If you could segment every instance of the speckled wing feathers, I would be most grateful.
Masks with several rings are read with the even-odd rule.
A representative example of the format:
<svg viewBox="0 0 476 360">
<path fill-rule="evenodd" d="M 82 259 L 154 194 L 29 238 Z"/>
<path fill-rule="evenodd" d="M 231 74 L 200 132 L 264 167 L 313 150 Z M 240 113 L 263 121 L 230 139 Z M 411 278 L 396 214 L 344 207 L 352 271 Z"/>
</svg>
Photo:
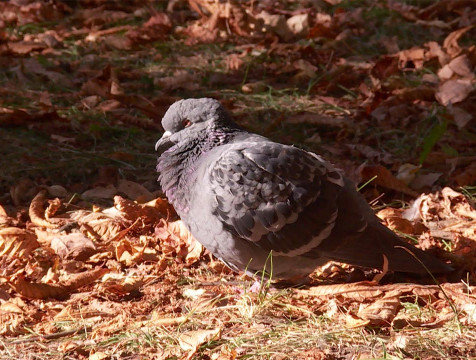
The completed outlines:
<svg viewBox="0 0 476 360">
<path fill-rule="evenodd" d="M 316 247 L 330 235 L 338 214 L 336 198 L 341 188 L 338 180 L 340 175 L 332 169 L 328 169 L 322 160 L 298 148 L 269 142 L 248 143 L 244 145 L 235 144 L 222 153 L 218 159 L 211 165 L 209 175 L 211 188 L 216 198 L 214 213 L 221 221 L 224 227 L 235 235 L 253 242 L 260 247 L 277 255 L 294 256 L 303 254 Z"/>
</svg>

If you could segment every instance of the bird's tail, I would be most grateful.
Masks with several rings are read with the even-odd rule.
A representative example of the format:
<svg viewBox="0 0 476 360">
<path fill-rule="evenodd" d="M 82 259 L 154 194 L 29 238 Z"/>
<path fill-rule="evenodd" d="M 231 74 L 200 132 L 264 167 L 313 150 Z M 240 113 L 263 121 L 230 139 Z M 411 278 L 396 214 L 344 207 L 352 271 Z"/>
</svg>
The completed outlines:
<svg viewBox="0 0 476 360">
<path fill-rule="evenodd" d="M 321 254 L 332 260 L 348 263 L 365 267 L 376 268 L 383 269 L 384 259 L 384 254 L 388 261 L 388 269 L 393 271 L 422 274 L 427 274 L 429 270 L 433 274 L 452 272 L 453 268 L 449 265 L 438 259 L 432 255 L 413 246 L 401 239 L 394 233 L 383 225 L 377 223 L 371 225 L 364 231 L 360 237 L 350 239 L 337 249 Z"/>
</svg>

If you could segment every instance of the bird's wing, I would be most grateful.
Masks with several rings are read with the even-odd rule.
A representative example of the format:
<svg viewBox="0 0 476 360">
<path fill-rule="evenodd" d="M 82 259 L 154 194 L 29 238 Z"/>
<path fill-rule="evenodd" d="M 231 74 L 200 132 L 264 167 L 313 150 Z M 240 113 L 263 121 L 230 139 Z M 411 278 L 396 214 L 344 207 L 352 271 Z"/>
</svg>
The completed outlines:
<svg viewBox="0 0 476 360">
<path fill-rule="evenodd" d="M 271 142 L 236 143 L 223 152 L 209 167 L 209 177 L 212 192 L 215 198 L 214 215 L 218 217 L 226 229 L 234 234 L 278 255 L 291 256 L 303 255 L 316 247 L 329 236 L 335 225 L 339 211 L 336 199 L 343 186 L 343 176 L 320 157 L 297 148 Z M 363 225 L 359 219 L 359 223 L 348 225 L 357 229 Z"/>
</svg>

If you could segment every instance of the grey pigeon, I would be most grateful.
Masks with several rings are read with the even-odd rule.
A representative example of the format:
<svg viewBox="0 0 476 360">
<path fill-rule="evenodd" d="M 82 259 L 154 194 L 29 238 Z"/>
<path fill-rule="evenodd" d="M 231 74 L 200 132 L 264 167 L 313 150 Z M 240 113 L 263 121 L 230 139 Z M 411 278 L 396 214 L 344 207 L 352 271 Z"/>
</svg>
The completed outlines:
<svg viewBox="0 0 476 360">
<path fill-rule="evenodd" d="M 274 279 L 293 281 L 304 278 L 319 266 L 331 260 L 372 268 L 382 268 L 386 256 L 389 270 L 425 274 L 427 269 L 433 273 L 451 272 L 451 267 L 427 253 L 408 244 L 381 223 L 363 197 L 355 189 L 352 183 L 322 157 L 293 146 L 284 145 L 246 131 L 237 125 L 218 101 L 210 98 L 180 100 L 171 105 L 161 121 L 165 132 L 155 147 L 160 153 L 157 168 L 161 187 L 192 235 L 213 254 L 231 268 L 253 274 L 263 271 Z"/>
</svg>

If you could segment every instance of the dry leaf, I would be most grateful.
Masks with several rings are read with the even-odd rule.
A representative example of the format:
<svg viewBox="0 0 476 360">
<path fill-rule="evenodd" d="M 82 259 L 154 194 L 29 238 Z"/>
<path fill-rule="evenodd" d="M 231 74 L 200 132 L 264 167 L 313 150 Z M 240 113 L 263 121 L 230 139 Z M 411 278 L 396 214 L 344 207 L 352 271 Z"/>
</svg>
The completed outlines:
<svg viewBox="0 0 476 360">
<path fill-rule="evenodd" d="M 175 90 L 180 89 L 191 91 L 197 91 L 200 87 L 200 80 L 198 77 L 198 75 L 193 72 L 181 69 L 176 71 L 172 76 L 162 77 L 154 79 L 154 85 L 160 86 L 164 91 L 170 92 Z"/>
<path fill-rule="evenodd" d="M 411 187 L 415 189 L 420 190 L 426 188 L 432 187 L 435 183 L 443 174 L 441 173 L 417 173 L 411 184 Z"/>
<path fill-rule="evenodd" d="M 89 32 L 85 39 L 86 42 L 94 42 L 98 41 L 100 37 L 107 35 L 116 34 L 114 33 L 120 32 L 131 29 L 131 26 L 127 25 L 123 26 L 119 26 L 110 28 L 104 30 L 94 31 Z"/>
<path fill-rule="evenodd" d="M 7 302 L 3 302 L 0 306 L 0 335 L 5 336 L 15 336 L 24 333 L 25 319 L 25 311 L 15 303 L 9 301 Z"/>
<path fill-rule="evenodd" d="M 467 320 L 467 325 L 472 325 L 476 324 L 476 303 L 465 303 L 460 305 L 461 310 L 466 313 L 468 317 Z"/>
<path fill-rule="evenodd" d="M 72 291 L 89 284 L 94 282 L 110 271 L 109 269 L 105 268 L 96 268 L 96 269 L 74 274 L 70 274 L 67 280 L 63 281 L 63 285 L 70 291 Z"/>
<path fill-rule="evenodd" d="M 310 78 L 310 79 L 315 77 L 318 70 L 318 68 L 307 61 L 303 59 L 299 59 L 292 64 L 296 69 L 301 70 L 299 74 L 297 75 L 304 76 Z"/>
<path fill-rule="evenodd" d="M 255 21 L 251 13 L 245 11 L 245 8 L 235 1 L 220 2 L 207 0 L 189 0 L 190 5 L 202 18 L 197 22 L 188 27 L 185 31 L 196 39 L 189 39 L 189 43 L 200 41 L 210 42 L 215 40 L 220 36 L 224 38 L 229 37 L 230 34 L 235 34 L 239 36 L 248 37 L 251 32 L 251 28 L 256 26 Z"/>
<path fill-rule="evenodd" d="M 76 232 L 76 233 L 67 234 L 63 235 L 58 235 L 52 238 L 50 246 L 61 259 L 72 259 L 80 261 L 84 261 L 97 252 L 96 247 L 92 241 L 81 233 Z"/>
<path fill-rule="evenodd" d="M 85 198 L 112 199 L 116 194 L 117 190 L 115 186 L 111 184 L 110 184 L 106 186 L 99 186 L 89 190 L 83 192 L 81 196 Z"/>
<path fill-rule="evenodd" d="M 429 61 L 433 58 L 438 58 L 439 64 L 442 66 L 446 65 L 450 60 L 452 58 L 441 48 L 440 44 L 434 41 L 429 42 L 424 45 L 429 49 L 426 53 L 426 57 Z"/>
<path fill-rule="evenodd" d="M 97 95 L 106 99 L 119 101 L 123 105 L 133 107 L 143 112 L 153 119 L 161 119 L 165 112 L 163 108 L 162 109 L 163 104 L 156 105 L 148 99 L 139 95 L 129 95 L 125 94 L 121 86 L 115 69 L 108 65 L 95 77 L 90 79 L 82 85 L 81 93 L 85 95 Z M 137 117 L 128 117 L 124 114 L 121 119 L 124 121 L 128 121 L 134 124 L 153 129 L 157 129 L 159 127 L 152 121 L 138 120 Z M 166 103 L 171 100 L 166 99 Z"/>
<path fill-rule="evenodd" d="M 119 262 L 123 263 L 128 266 L 144 261 L 144 254 L 146 250 L 147 243 L 141 246 L 133 246 L 127 239 L 121 239 L 115 246 L 115 250 L 116 258 Z M 157 255 L 153 249 L 149 249 L 147 256 L 149 260 L 156 260 L 158 259 Z"/>
<path fill-rule="evenodd" d="M 54 221 L 56 220 L 52 219 L 56 213 L 60 208 L 62 204 L 62 203 L 60 199 L 56 198 L 57 199 L 49 200 L 48 201 L 48 206 L 46 210 L 45 211 L 45 219 L 48 221 Z"/>
<path fill-rule="evenodd" d="M 455 315 L 451 311 L 451 313 L 444 314 L 440 316 L 436 316 L 429 320 L 414 319 L 408 318 L 404 315 L 402 316 L 398 315 L 394 320 L 392 326 L 396 329 L 402 329 L 408 326 L 415 328 L 426 328 L 431 329 L 436 328 L 440 328 L 449 321 L 454 319 Z"/>
<path fill-rule="evenodd" d="M 476 225 L 471 228 L 462 230 L 461 234 L 457 234 L 453 236 L 453 245 L 452 254 L 457 255 L 461 257 L 465 260 L 464 262 L 467 268 L 472 269 L 476 269 Z"/>
<path fill-rule="evenodd" d="M 4 218 L 8 217 L 8 215 L 4 207 L 0 204 L 0 217 L 6 217 Z"/>
<path fill-rule="evenodd" d="M 202 288 L 198 289 L 186 288 L 182 293 L 183 296 L 187 298 L 190 298 L 194 300 L 197 300 L 205 294 L 205 289 Z"/>
<path fill-rule="evenodd" d="M 346 326 L 347 328 L 352 329 L 366 326 L 370 324 L 370 320 L 366 320 L 359 318 L 353 314 L 349 313 L 345 315 Z"/>
<path fill-rule="evenodd" d="M 393 164 L 395 161 L 391 154 L 383 150 L 377 150 L 370 146 L 362 144 L 350 144 L 346 146 L 352 150 L 360 153 L 373 162 L 389 164 Z M 400 168 L 399 171 L 400 174 Z M 398 173 L 397 176 L 398 179 Z"/>
<path fill-rule="evenodd" d="M 185 351 L 190 351 L 186 359 L 191 359 L 195 353 L 202 344 L 210 342 L 210 341 L 219 339 L 221 335 L 221 328 L 217 327 L 217 328 L 209 330 L 198 330 L 185 332 L 180 334 L 178 339 L 180 347 Z"/>
<path fill-rule="evenodd" d="M 123 94 L 123 91 L 118 80 L 116 70 L 109 65 L 106 65 L 102 70 L 100 74 L 95 77 L 90 79 L 82 85 L 81 89 L 81 93 L 85 95 L 98 95 L 106 99 L 114 96 Z"/>
<path fill-rule="evenodd" d="M 103 352 L 98 351 L 89 355 L 88 360 L 101 360 L 110 359 L 110 355 L 107 354 Z"/>
<path fill-rule="evenodd" d="M 45 43 L 48 47 L 53 48 L 61 47 L 63 39 L 55 30 L 48 30 L 43 33 L 38 34 L 38 40 L 41 42 Z"/>
<path fill-rule="evenodd" d="M 466 54 L 463 54 L 453 59 L 448 65 L 448 66 L 455 74 L 460 76 L 463 77 L 471 76 L 473 74 L 471 61 L 470 60 Z"/>
<path fill-rule="evenodd" d="M 107 213 L 108 208 L 102 212 L 91 212 L 84 210 L 79 210 L 70 214 L 71 219 L 76 220 L 80 226 L 80 229 L 82 233 L 98 241 L 108 241 L 115 237 L 126 227 L 123 225 L 124 219 L 122 219 L 119 212 L 115 208 L 111 208 L 117 213 L 113 214 L 111 211 Z"/>
<path fill-rule="evenodd" d="M 452 32 L 446 37 L 443 43 L 443 47 L 449 55 L 453 58 L 458 55 L 459 55 L 462 50 L 458 43 L 458 40 L 468 31 L 474 27 L 472 26 L 469 26 L 462 28 Z"/>
<path fill-rule="evenodd" d="M 54 140 L 58 142 L 59 143 L 72 143 L 76 142 L 76 140 L 75 138 L 60 136 L 62 135 L 51 134 L 50 136 L 52 140 Z M 53 195 L 48 191 L 52 196 L 56 196 L 57 195 Z"/>
<path fill-rule="evenodd" d="M 190 317 L 188 316 L 184 316 L 169 318 L 171 317 L 164 316 L 164 314 L 159 314 L 158 312 L 154 311 L 151 316 L 150 322 L 151 321 L 153 325 L 158 326 L 167 326 L 176 325 L 184 323 L 190 319 Z"/>
<path fill-rule="evenodd" d="M 12 226 L 16 225 L 17 221 L 9 216 L 2 205 L 0 203 L 0 228 L 3 228 Z"/>
<path fill-rule="evenodd" d="M 171 32 L 172 24 L 167 14 L 165 13 L 154 13 L 142 26 L 128 31 L 126 35 L 132 43 L 144 43 L 159 40 L 163 40 Z"/>
<path fill-rule="evenodd" d="M 175 210 L 172 205 L 168 202 L 166 198 L 160 198 L 160 197 L 143 204 L 144 206 L 148 206 L 154 208 L 156 212 L 157 211 L 161 213 L 164 217 L 168 218 L 172 218 L 177 216 Z"/>
<path fill-rule="evenodd" d="M 230 54 L 225 58 L 226 66 L 228 70 L 239 70 L 244 64 L 244 62 L 241 55 L 236 54 Z"/>
<path fill-rule="evenodd" d="M 450 104 L 454 104 L 462 101 L 466 99 L 469 94 L 473 91 L 474 77 L 468 77 L 466 78 L 456 79 L 452 79 L 444 82 L 439 85 L 435 96 L 439 103 L 445 106 Z"/>
<path fill-rule="evenodd" d="M 37 228 L 35 228 L 35 234 L 37 238 L 37 240 L 41 246 L 46 248 L 50 248 L 51 243 L 52 239 L 58 235 L 58 232 L 53 231 L 49 230 L 45 230 Z"/>
<path fill-rule="evenodd" d="M 472 75 L 472 66 L 468 56 L 464 54 L 459 56 L 454 59 L 449 63 L 444 66 L 438 71 L 438 75 L 440 79 L 444 80 L 448 80 L 456 74 L 462 77 L 466 77 Z"/>
<path fill-rule="evenodd" d="M 40 110 L 34 109 L 30 110 L 20 109 L 12 109 L 0 107 L 0 121 L 2 122 L 2 126 L 8 125 L 12 125 L 16 126 L 28 124 L 41 122 L 42 120 L 46 120 L 53 123 L 53 120 L 64 121 L 58 114 L 55 110 L 49 111 Z"/>
<path fill-rule="evenodd" d="M 413 190 L 409 188 L 406 184 L 394 177 L 392 173 L 386 168 L 380 165 L 373 166 L 369 165 L 365 165 L 361 169 L 362 182 L 366 182 L 376 176 L 375 180 L 372 182 L 385 188 L 401 192 L 411 196 L 417 197 L 419 194 Z"/>
<path fill-rule="evenodd" d="M 184 260 L 186 264 L 192 264 L 198 260 L 203 252 L 204 248 L 199 242 L 195 240 L 184 224 L 181 220 L 169 222 L 162 220 L 159 226 L 155 228 L 155 234 L 160 240 L 161 249 L 164 254 L 168 254 L 175 253 L 177 257 Z"/>
<path fill-rule="evenodd" d="M 25 76 L 30 77 L 34 74 L 39 75 L 48 79 L 52 82 L 65 87 L 70 87 L 74 86 L 74 82 L 67 76 L 62 73 L 57 71 L 47 70 L 36 58 L 31 58 L 24 61 L 24 68 Z M 47 106 L 47 108 L 51 108 L 51 106 Z"/>
<path fill-rule="evenodd" d="M 383 220 L 384 224 L 392 230 L 397 231 L 408 234 L 415 234 L 414 225 L 408 220 L 402 217 L 403 209 L 387 208 L 380 210 L 377 214 L 378 217 Z"/>
<path fill-rule="evenodd" d="M 208 263 L 207 268 L 213 271 L 217 274 L 231 274 L 234 272 L 229 267 L 222 262 L 218 260 L 213 259 Z"/>
<path fill-rule="evenodd" d="M 295 15 L 287 19 L 286 23 L 289 29 L 293 35 L 298 37 L 302 37 L 306 36 L 309 31 L 309 15 L 306 13 L 302 14 Z"/>
<path fill-rule="evenodd" d="M 468 112 L 462 108 L 458 106 L 448 106 L 447 109 L 449 114 L 453 116 L 453 120 L 454 122 L 457 126 L 460 131 L 462 129 L 473 119 L 474 115 Z M 471 182 L 466 183 L 470 185 Z"/>
<path fill-rule="evenodd" d="M 421 165 L 417 166 L 409 163 L 405 163 L 400 166 L 396 175 L 397 179 L 402 181 L 407 185 L 408 185 L 413 181 L 416 176 L 416 175 L 421 167 Z"/>
<path fill-rule="evenodd" d="M 395 337 L 391 343 L 394 346 L 400 349 L 404 349 L 407 347 L 409 340 L 410 337 L 404 334 L 398 333 L 394 334 Z"/>
<path fill-rule="evenodd" d="M 31 252 L 40 246 L 34 234 L 26 230 L 12 227 L 0 229 L 0 259 L 4 260 L 7 259 L 11 260 L 14 258 L 27 259 Z"/>
<path fill-rule="evenodd" d="M 43 207 L 45 200 L 46 191 L 42 189 L 35 197 L 31 202 L 29 209 L 29 214 L 31 222 L 35 225 L 40 227 L 53 228 L 58 228 L 62 221 L 57 219 L 55 223 L 52 222 L 52 219 L 46 220 L 45 217 L 45 211 Z"/>
<path fill-rule="evenodd" d="M 57 351 L 61 353 L 79 353 L 83 346 L 82 342 L 80 341 L 75 341 L 68 340 L 61 342 L 57 347 Z"/>
<path fill-rule="evenodd" d="M 422 68 L 425 60 L 425 49 L 418 47 L 413 47 L 413 48 L 400 51 L 399 56 L 399 65 L 400 69 L 409 70 L 407 69 L 413 70 Z"/>
<path fill-rule="evenodd" d="M 380 326 L 389 326 L 397 314 L 399 310 L 402 306 L 399 299 L 398 295 L 389 294 L 367 306 L 360 307 L 357 314 L 359 317 L 365 320 L 368 320 L 371 325 Z"/>
<path fill-rule="evenodd" d="M 93 330 L 91 334 L 92 338 L 97 338 L 101 336 L 109 336 L 125 330 L 130 326 L 131 320 L 131 314 L 124 311 L 118 310 L 113 318 L 108 321 L 102 322 L 100 326 L 96 326 Z"/>
<path fill-rule="evenodd" d="M 103 277 L 102 282 L 102 287 L 107 291 L 117 294 L 127 294 L 140 289 L 143 285 L 143 279 L 137 276 L 131 276 L 115 273 L 110 273 Z"/>
<path fill-rule="evenodd" d="M 26 55 L 34 51 L 44 50 L 47 46 L 47 44 L 30 41 L 21 41 L 17 42 L 7 42 L 5 47 L 0 47 L 0 54 Z"/>
<path fill-rule="evenodd" d="M 455 180 L 457 184 L 461 186 L 465 186 L 476 182 L 476 162 L 473 162 L 468 166 L 459 174 L 455 176 Z"/>
<path fill-rule="evenodd" d="M 248 94 L 254 94 L 261 93 L 267 90 L 269 86 L 265 83 L 260 81 L 260 82 L 249 83 L 242 85 L 241 89 L 243 93 Z"/>
<path fill-rule="evenodd" d="M 318 12 L 315 19 L 315 24 L 309 31 L 308 38 L 317 38 L 321 37 L 334 39 L 338 35 L 335 22 L 332 16 L 326 13 Z"/>
<path fill-rule="evenodd" d="M 456 219 L 460 220 L 458 226 L 464 227 L 468 225 L 461 221 L 469 219 L 476 220 L 476 210 L 471 205 L 463 194 L 459 193 L 448 187 L 445 187 L 439 192 L 432 194 L 421 194 L 419 204 L 420 215 L 423 220 L 427 221 L 451 219 Z"/>
<path fill-rule="evenodd" d="M 64 198 L 68 196 L 68 192 L 63 186 L 59 185 L 53 185 L 48 187 L 47 186 L 47 190 L 50 195 L 56 197 L 60 198 Z"/>
<path fill-rule="evenodd" d="M 69 289 L 65 286 L 49 284 L 29 282 L 20 277 L 15 280 L 16 281 L 11 282 L 11 286 L 16 292 L 25 297 L 33 299 L 43 299 L 52 298 L 59 299 L 63 298 L 69 294 Z"/>
<path fill-rule="evenodd" d="M 367 282 L 362 282 L 346 284 L 328 285 L 323 285 L 303 290 L 298 290 L 299 294 L 317 297 L 340 296 L 344 298 L 360 301 L 368 300 L 374 298 L 380 297 L 384 292 L 385 288 L 380 287 L 377 283 L 365 281 Z"/>
<path fill-rule="evenodd" d="M 81 107 L 78 103 L 78 107 L 87 109 L 91 109 L 96 107 L 99 103 L 101 100 L 100 96 L 96 95 L 91 95 L 81 99 L 80 104 L 82 105 Z"/>
<path fill-rule="evenodd" d="M 150 203 L 144 204 L 139 204 L 133 201 L 125 199 L 119 196 L 114 196 L 114 206 L 125 219 L 131 221 L 135 221 L 139 220 L 146 224 L 155 224 L 160 222 L 164 215 L 157 211 L 157 208 L 147 205 Z"/>
<path fill-rule="evenodd" d="M 264 24 L 264 30 L 269 32 L 273 32 L 285 41 L 289 40 L 294 36 L 288 25 L 286 19 L 285 15 L 275 14 L 271 14 L 263 9 L 255 18 L 262 20 Z"/>
<path fill-rule="evenodd" d="M 18 304 L 13 302 L 7 301 L 8 302 L 3 302 L 0 306 L 0 311 L 2 314 L 9 313 L 23 314 L 25 312 Z"/>
<path fill-rule="evenodd" d="M 384 254 L 382 255 L 383 259 L 382 270 L 381 272 L 374 275 L 372 279 L 373 282 L 380 283 L 389 271 L 389 262 L 387 256 Z"/>
<path fill-rule="evenodd" d="M 135 182 L 126 180 L 120 180 L 117 187 L 117 191 L 126 195 L 130 199 L 141 202 L 146 202 L 154 199 L 154 195 L 150 192 L 143 186 Z"/>
<path fill-rule="evenodd" d="M 30 201 L 34 198 L 38 191 L 37 187 L 31 179 L 25 178 L 21 178 L 15 185 L 11 186 L 10 191 L 10 195 L 15 206 L 19 206 L 25 202 Z M 2 108 L 0 108 L 0 121 L 2 121 L 2 112 Z"/>
<path fill-rule="evenodd" d="M 90 27 L 94 25 L 107 24 L 116 22 L 120 20 L 127 19 L 131 15 L 123 11 L 111 10 L 107 10 L 104 5 L 90 9 L 84 9 L 75 13 L 75 17 L 79 20 L 83 21 L 84 25 Z"/>
<path fill-rule="evenodd" d="M 108 100 L 103 101 L 94 108 L 105 113 L 114 111 L 121 108 L 123 106 L 121 102 L 117 100 L 112 99 Z M 117 111 L 116 114 L 118 114 Z"/>
</svg>

